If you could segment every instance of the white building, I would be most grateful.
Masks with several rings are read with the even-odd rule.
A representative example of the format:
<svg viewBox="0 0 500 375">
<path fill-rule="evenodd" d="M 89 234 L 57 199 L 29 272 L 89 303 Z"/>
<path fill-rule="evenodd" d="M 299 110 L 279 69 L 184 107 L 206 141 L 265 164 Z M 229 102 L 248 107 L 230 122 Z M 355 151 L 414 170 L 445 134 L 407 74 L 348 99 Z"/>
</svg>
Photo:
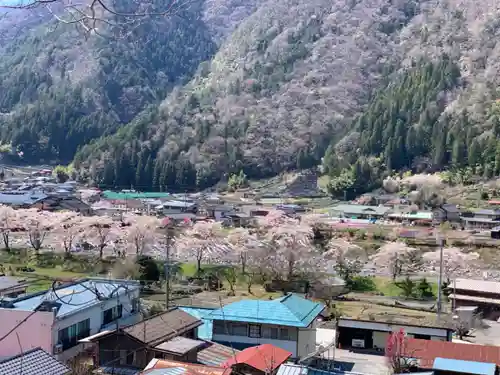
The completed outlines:
<svg viewBox="0 0 500 375">
<path fill-rule="evenodd" d="M 32 348 L 40 347 L 51 354 L 55 355 L 58 360 L 65 361 L 77 355 L 83 348 L 77 341 L 106 329 L 134 324 L 141 319 L 139 301 L 140 283 L 133 281 L 123 280 L 91 279 L 83 280 L 45 291 L 10 300 L 5 300 L 0 303 L 0 337 L 8 333 L 7 338 L 0 343 L 0 356 L 18 355 L 21 350 L 25 351 Z M 19 326 L 12 333 L 8 334 L 15 326 Z"/>
<path fill-rule="evenodd" d="M 294 294 L 289 294 L 281 298 L 266 301 L 256 300 L 243 300 L 229 304 L 208 314 L 204 319 L 213 320 L 213 329 L 212 340 L 239 349 L 244 349 L 248 347 L 264 344 L 270 344 L 279 347 L 292 353 L 292 358 L 299 358 L 307 355 L 316 350 L 316 327 L 318 318 L 325 308 L 322 304 L 308 300 Z"/>
</svg>

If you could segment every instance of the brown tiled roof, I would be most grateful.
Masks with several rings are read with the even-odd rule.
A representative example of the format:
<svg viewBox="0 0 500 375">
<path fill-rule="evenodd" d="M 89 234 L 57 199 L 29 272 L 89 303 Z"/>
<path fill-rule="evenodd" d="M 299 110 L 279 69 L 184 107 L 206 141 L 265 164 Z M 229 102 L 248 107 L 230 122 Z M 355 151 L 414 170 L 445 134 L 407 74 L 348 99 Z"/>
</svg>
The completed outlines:
<svg viewBox="0 0 500 375">
<path fill-rule="evenodd" d="M 159 314 L 127 327 L 122 330 L 128 334 L 141 341 L 153 346 L 155 346 L 174 337 L 179 336 L 190 330 L 195 328 L 203 324 L 202 321 L 183 311 L 177 308 L 175 308 L 166 312 Z"/>
<path fill-rule="evenodd" d="M 465 344 L 441 341 L 436 341 L 408 338 L 404 347 L 405 357 L 420 359 L 420 367 L 425 368 L 432 368 L 433 363 L 435 358 L 442 358 L 490 363 L 494 363 L 500 366 L 500 347 L 494 346 L 470 344 Z"/>
</svg>

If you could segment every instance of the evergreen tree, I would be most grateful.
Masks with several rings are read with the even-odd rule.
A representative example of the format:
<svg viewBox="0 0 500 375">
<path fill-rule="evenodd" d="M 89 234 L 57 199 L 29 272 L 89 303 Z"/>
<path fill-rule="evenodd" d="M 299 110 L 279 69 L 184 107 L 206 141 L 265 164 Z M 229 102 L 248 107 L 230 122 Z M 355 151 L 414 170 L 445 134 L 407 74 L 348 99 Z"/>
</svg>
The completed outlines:
<svg viewBox="0 0 500 375">
<path fill-rule="evenodd" d="M 478 139 L 473 139 L 471 145 L 470 143 L 468 154 L 467 153 L 468 159 L 468 164 L 472 167 L 474 167 L 481 162 L 481 151 L 480 146 L 477 140 Z"/>
</svg>

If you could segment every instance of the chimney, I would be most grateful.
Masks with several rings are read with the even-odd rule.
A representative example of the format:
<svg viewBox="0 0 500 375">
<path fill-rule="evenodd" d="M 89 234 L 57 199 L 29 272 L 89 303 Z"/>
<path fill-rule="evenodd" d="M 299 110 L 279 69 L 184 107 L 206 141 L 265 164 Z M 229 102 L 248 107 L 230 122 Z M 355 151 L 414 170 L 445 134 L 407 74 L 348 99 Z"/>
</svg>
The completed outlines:
<svg viewBox="0 0 500 375">
<path fill-rule="evenodd" d="M 57 315 L 58 309 L 57 307 L 53 307 L 52 309 L 53 317 L 54 315 L 54 320 L 56 319 Z"/>
</svg>

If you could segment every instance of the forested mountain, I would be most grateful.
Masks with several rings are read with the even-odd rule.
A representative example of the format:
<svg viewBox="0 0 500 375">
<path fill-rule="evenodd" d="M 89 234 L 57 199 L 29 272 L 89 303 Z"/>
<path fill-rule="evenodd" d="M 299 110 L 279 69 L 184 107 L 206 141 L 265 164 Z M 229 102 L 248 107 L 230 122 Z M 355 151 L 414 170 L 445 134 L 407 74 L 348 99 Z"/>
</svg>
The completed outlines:
<svg viewBox="0 0 500 375">
<path fill-rule="evenodd" d="M 500 109 L 497 105 L 499 72 L 499 0 L 480 0 L 473 2 L 454 0 L 257 0 L 204 0 L 169 19 L 144 20 L 138 29 L 124 39 L 81 38 L 71 27 L 47 31 L 50 20 L 30 26 L 29 31 L 0 40 L 0 137 L 3 143 L 11 143 L 26 159 L 65 162 L 73 160 L 81 178 L 106 186 L 162 190 L 188 190 L 207 187 L 242 169 L 250 178 L 265 177 L 287 169 L 306 168 L 321 163 L 332 176 L 332 193 L 350 187 L 354 191 L 376 185 L 390 170 L 457 168 L 469 166 L 486 175 L 500 173 L 500 148 L 497 138 L 500 128 Z"/>
</svg>

